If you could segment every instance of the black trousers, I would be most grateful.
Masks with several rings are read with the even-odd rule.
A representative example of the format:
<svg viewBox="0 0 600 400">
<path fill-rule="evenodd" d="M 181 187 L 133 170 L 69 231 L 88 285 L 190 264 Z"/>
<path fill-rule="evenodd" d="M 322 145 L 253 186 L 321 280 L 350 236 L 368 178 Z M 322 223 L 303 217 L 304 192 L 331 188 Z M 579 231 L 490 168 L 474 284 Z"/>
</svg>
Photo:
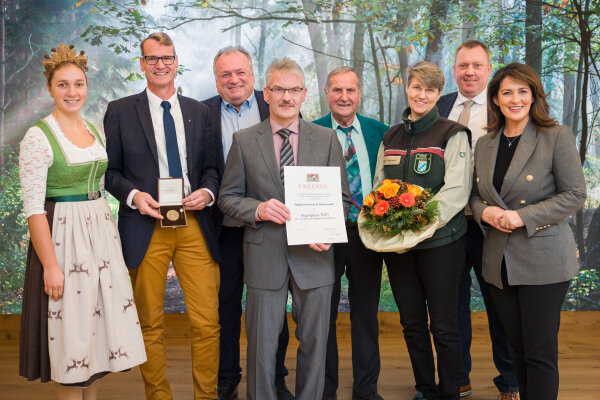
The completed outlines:
<svg viewBox="0 0 600 400">
<path fill-rule="evenodd" d="M 499 315 L 505 330 L 506 336 L 514 351 L 515 366 L 522 400 L 557 400 L 559 383 L 558 358 L 558 334 L 560 322 L 560 311 L 571 281 L 544 285 L 525 285 L 509 286 L 506 277 L 506 269 L 504 264 L 502 270 L 503 290 L 491 285 L 491 291 Z"/>
<path fill-rule="evenodd" d="M 348 295 L 349 293 L 352 346 L 353 392 L 359 396 L 364 397 L 377 391 L 377 382 L 380 371 L 380 361 L 378 335 L 379 331 L 377 314 L 380 294 L 383 255 L 365 248 L 358 235 L 357 226 L 347 227 L 348 243 L 334 244 L 334 259 L 336 276 L 331 301 L 331 310 L 326 359 L 326 373 L 324 395 L 331 395 L 336 393 L 339 384 L 338 375 L 338 352 L 336 332 L 336 322 L 341 289 L 341 278 L 345 271 L 349 284 Z"/>
<path fill-rule="evenodd" d="M 243 264 L 243 243 L 244 227 L 227 227 L 223 226 L 219 239 L 221 248 L 222 260 L 220 266 L 219 315 L 221 328 L 220 337 L 220 358 L 218 378 L 219 383 L 230 381 L 237 384 L 241 381 L 240 351 L 240 343 L 244 265 Z M 276 375 L 275 384 L 279 386 L 285 383 L 285 377 L 288 373 L 284 364 L 289 338 L 289 332 L 286 317 L 280 334 L 276 359 Z"/>
<path fill-rule="evenodd" d="M 499 392 L 518 391 L 518 382 L 515 370 L 513 352 L 507 340 L 490 291 L 491 285 L 484 280 L 482 274 L 482 264 L 483 234 L 478 224 L 470 219 L 468 223 L 468 229 L 466 235 L 466 260 L 459 288 L 458 318 L 461 337 L 462 361 L 461 387 L 470 383 L 471 360 L 470 349 L 472 336 L 470 303 L 471 299 L 471 268 L 474 270 L 481 292 L 486 309 L 492 349 L 493 361 L 499 373 L 493 380 Z"/>
<path fill-rule="evenodd" d="M 422 392 L 426 399 L 459 399 L 461 361 L 460 340 L 457 315 L 458 289 L 461 275 L 465 261 L 465 235 L 457 240 L 446 245 L 428 249 L 415 249 L 402 254 L 386 253 L 385 259 L 392 291 L 400 313 L 400 318 L 413 370 L 417 391 Z M 430 332 L 436 349 L 439 384 L 436 386 L 434 357 L 431 343 Z"/>
</svg>

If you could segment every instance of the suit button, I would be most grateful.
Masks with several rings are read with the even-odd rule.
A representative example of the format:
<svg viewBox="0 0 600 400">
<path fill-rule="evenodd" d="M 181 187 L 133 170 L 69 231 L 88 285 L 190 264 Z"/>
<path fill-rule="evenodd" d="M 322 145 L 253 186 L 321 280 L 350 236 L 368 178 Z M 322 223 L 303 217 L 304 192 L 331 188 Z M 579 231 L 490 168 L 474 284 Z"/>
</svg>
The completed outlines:
<svg viewBox="0 0 600 400">
<path fill-rule="evenodd" d="M 482 200 L 483 204 L 487 205 L 488 203 L 488 202 L 484 200 L 483 202 Z"/>
<path fill-rule="evenodd" d="M 531 182 L 533 180 L 533 176 L 531 175 L 527 175 L 526 178 L 527 181 Z"/>
<path fill-rule="evenodd" d="M 526 204 L 526 201 L 525 200 L 521 200 L 520 203 L 522 205 Z"/>
</svg>

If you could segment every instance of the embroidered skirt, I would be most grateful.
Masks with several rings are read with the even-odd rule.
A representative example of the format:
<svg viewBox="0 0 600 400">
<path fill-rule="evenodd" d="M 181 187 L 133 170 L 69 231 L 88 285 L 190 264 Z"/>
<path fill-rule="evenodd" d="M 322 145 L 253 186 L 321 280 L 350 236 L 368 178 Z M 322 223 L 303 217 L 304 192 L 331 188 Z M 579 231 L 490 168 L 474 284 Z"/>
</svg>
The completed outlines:
<svg viewBox="0 0 600 400">
<path fill-rule="evenodd" d="M 128 273 L 123 259 L 119 235 L 110 210 L 104 198 L 90 201 L 54 203 L 51 227 L 52 238 L 58 263 L 65 275 L 63 297 L 57 301 L 48 298 L 43 292 L 43 271 L 35 253 L 31 248 L 26 274 L 26 287 L 23 298 L 30 297 L 24 304 L 22 317 L 26 325 L 37 318 L 24 314 L 35 314 L 35 303 L 39 304 L 38 319 L 46 319 L 46 330 L 42 321 L 33 325 L 22 327 L 21 346 L 33 343 L 38 335 L 39 349 L 30 354 L 31 349 L 21 349 L 21 374 L 31 380 L 41 378 L 42 382 L 50 379 L 58 383 L 85 386 L 109 372 L 123 371 L 146 361 L 143 338 L 141 332 Z M 50 375 L 45 372 L 44 361 L 44 341 L 47 341 Z M 27 280 L 38 280 L 37 287 L 28 287 Z M 31 279 L 28 275 L 36 275 L 38 279 Z M 43 301 L 48 301 L 45 312 Z M 42 290 L 37 293 L 33 294 L 33 290 Z M 33 303 L 31 297 L 38 297 Z"/>
</svg>

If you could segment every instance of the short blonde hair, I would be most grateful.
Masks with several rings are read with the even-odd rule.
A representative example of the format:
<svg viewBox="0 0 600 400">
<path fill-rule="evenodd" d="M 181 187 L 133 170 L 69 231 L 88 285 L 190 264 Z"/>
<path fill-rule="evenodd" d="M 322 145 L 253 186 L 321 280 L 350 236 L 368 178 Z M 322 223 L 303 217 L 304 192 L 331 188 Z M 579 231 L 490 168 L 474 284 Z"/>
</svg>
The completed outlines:
<svg viewBox="0 0 600 400">
<path fill-rule="evenodd" d="M 415 64 L 409 68 L 408 72 L 407 85 L 409 86 L 414 78 L 418 79 L 425 85 L 432 88 L 437 88 L 441 92 L 443 89 L 445 82 L 444 74 L 443 73 L 439 66 L 427 61 L 422 61 Z"/>
<path fill-rule="evenodd" d="M 296 62 L 291 59 L 285 57 L 281 59 L 275 59 L 269 66 L 266 71 L 265 76 L 265 81 L 267 85 L 268 85 L 272 76 L 274 72 L 279 71 L 288 72 L 296 75 L 301 78 L 304 86 L 305 80 L 304 73 L 302 69 Z"/>
<path fill-rule="evenodd" d="M 174 47 L 173 48 L 173 52 L 175 56 L 176 55 L 175 48 L 174 44 L 171 38 L 166 33 L 162 32 L 156 32 L 152 33 L 147 37 L 140 43 L 141 55 L 144 56 L 144 44 L 149 40 L 154 40 L 161 44 L 161 45 Z"/>
</svg>

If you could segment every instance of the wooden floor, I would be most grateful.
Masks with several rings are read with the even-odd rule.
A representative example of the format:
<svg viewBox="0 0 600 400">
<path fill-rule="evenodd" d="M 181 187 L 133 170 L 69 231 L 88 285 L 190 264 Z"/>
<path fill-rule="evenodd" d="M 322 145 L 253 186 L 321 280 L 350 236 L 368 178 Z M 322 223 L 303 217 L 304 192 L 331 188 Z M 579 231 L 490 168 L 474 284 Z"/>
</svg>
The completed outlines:
<svg viewBox="0 0 600 400">
<path fill-rule="evenodd" d="M 561 383 L 559 399 L 576 400 L 600 400 L 600 312 L 564 312 L 559 339 Z M 380 313 L 380 332 L 381 372 L 379 380 L 379 393 L 387 400 L 410 400 L 414 394 L 414 382 L 407 352 L 400 330 L 397 313 Z M 0 399 L 22 399 L 33 400 L 53 398 L 53 387 L 49 384 L 31 383 L 18 376 L 18 344 L 15 338 L 15 321 L 0 318 Z M 188 336 L 185 317 L 173 315 L 169 318 L 168 361 L 169 365 L 168 376 L 175 400 L 192 399 L 190 347 L 189 340 L 181 336 Z M 472 347 L 473 369 L 471 376 L 473 393 L 467 400 L 495 400 L 498 394 L 491 380 L 497 373 L 491 360 L 491 350 L 485 313 L 473 313 L 473 342 Z M 99 399 L 124 400 L 144 399 L 143 387 L 138 368 L 130 372 L 109 375 L 99 383 Z M 338 323 L 340 358 L 340 387 L 337 394 L 340 400 L 350 400 L 352 383 L 350 339 L 348 317 L 347 313 L 341 313 Z M 298 341 L 291 339 L 286 364 L 290 372 L 287 382 L 293 393 L 295 370 L 295 357 Z M 245 376 L 240 385 L 240 398 L 245 400 Z M 242 366 L 245 367 L 245 339 L 242 339 Z"/>
</svg>

